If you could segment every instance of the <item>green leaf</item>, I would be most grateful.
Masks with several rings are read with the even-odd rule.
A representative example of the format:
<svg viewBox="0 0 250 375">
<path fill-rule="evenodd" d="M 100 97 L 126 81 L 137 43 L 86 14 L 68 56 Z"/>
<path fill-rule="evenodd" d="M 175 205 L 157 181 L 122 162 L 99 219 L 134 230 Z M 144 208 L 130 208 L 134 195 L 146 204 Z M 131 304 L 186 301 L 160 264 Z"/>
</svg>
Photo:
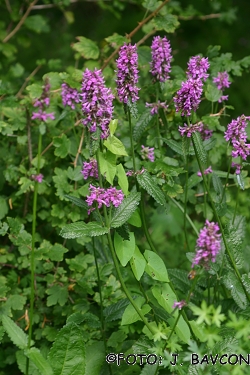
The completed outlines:
<svg viewBox="0 0 250 375">
<path fill-rule="evenodd" d="M 114 48 L 116 48 L 123 45 L 124 43 L 128 43 L 129 42 L 127 38 L 123 36 L 116 33 L 113 33 L 113 35 L 106 38 L 104 39 Z"/>
<path fill-rule="evenodd" d="M 208 84 L 206 89 L 205 94 L 206 99 L 212 102 L 216 102 L 220 99 L 221 95 L 221 91 L 214 85 Z"/>
<path fill-rule="evenodd" d="M 138 111 L 136 102 L 132 102 L 129 98 L 127 104 L 127 105 L 129 109 L 129 111 L 134 118 L 137 119 L 138 115 Z"/>
<path fill-rule="evenodd" d="M 74 223 L 68 224 L 61 229 L 60 235 L 64 238 L 76 238 L 86 236 L 92 237 L 96 236 L 100 236 L 109 232 L 109 229 L 105 227 L 102 227 L 99 223 L 95 222 L 90 222 L 86 224 L 85 222 L 76 222 Z"/>
<path fill-rule="evenodd" d="M 109 124 L 110 134 L 112 136 L 113 136 L 117 128 L 118 122 L 118 120 L 116 119 L 112 120 L 111 120 Z"/>
<path fill-rule="evenodd" d="M 198 156 L 201 162 L 205 165 L 206 165 L 207 161 L 207 155 L 205 150 L 204 145 L 202 141 L 201 136 L 199 132 L 195 132 L 193 133 L 192 134 L 192 140 L 196 149 Z"/>
<path fill-rule="evenodd" d="M 164 194 L 157 184 L 155 182 L 151 175 L 145 170 L 142 174 L 138 174 L 136 177 L 138 182 L 148 193 L 150 195 L 160 204 L 165 206 L 166 204 L 166 202 Z"/>
<path fill-rule="evenodd" d="M 111 224 L 110 224 L 112 228 L 116 228 L 122 226 L 131 217 L 133 213 L 136 209 L 138 204 L 139 204 L 141 198 L 141 194 L 137 192 L 133 192 L 128 195 L 123 201 L 120 206 L 113 211 L 113 215 L 111 220 Z"/>
<path fill-rule="evenodd" d="M 94 133 L 91 133 L 90 142 L 90 155 L 91 157 L 95 155 L 96 151 L 98 150 L 100 146 L 100 142 L 101 130 L 98 126 L 96 130 Z"/>
<path fill-rule="evenodd" d="M 22 374 L 26 374 L 26 371 L 27 357 L 24 353 L 24 350 L 17 350 L 15 354 L 17 362 L 18 367 L 20 370 Z M 28 374 L 31 375 L 41 375 L 41 373 L 32 361 L 29 361 L 29 365 Z"/>
<path fill-rule="evenodd" d="M 165 282 L 169 282 L 168 273 L 164 263 L 162 259 L 155 253 L 151 251 L 147 250 L 144 252 L 144 256 L 147 262 L 145 269 L 145 272 L 149 275 L 155 280 L 157 280 Z"/>
<path fill-rule="evenodd" d="M 60 262 L 58 261 L 63 261 L 64 254 L 69 251 L 68 250 L 68 249 L 61 245 L 62 244 L 55 243 L 51 249 L 49 251 L 48 255 L 50 260 Z"/>
<path fill-rule="evenodd" d="M 242 178 L 242 173 L 236 175 L 236 180 L 239 187 L 243 190 L 245 189 L 245 186 L 243 176 Z"/>
<path fill-rule="evenodd" d="M 212 181 L 214 189 L 218 197 L 218 200 L 221 200 L 223 193 L 223 187 L 222 183 L 220 179 L 217 175 L 217 174 L 213 172 L 212 175 Z"/>
<path fill-rule="evenodd" d="M 101 173 L 111 185 L 113 185 L 113 181 L 116 173 L 116 159 L 115 155 L 114 155 L 108 151 L 104 154 L 100 152 L 99 153 L 99 157 L 100 169 Z"/>
<path fill-rule="evenodd" d="M 96 43 L 91 40 L 86 38 L 82 36 L 76 38 L 79 40 L 79 41 L 73 44 L 72 47 L 75 51 L 79 52 L 85 59 L 94 59 L 92 60 L 98 59 L 99 55 L 99 49 Z"/>
<path fill-rule="evenodd" d="M 105 147 L 111 152 L 116 155 L 122 156 L 127 156 L 127 153 L 123 144 L 119 139 L 114 136 L 112 136 L 110 135 L 104 142 Z"/>
<path fill-rule="evenodd" d="M 26 349 L 28 344 L 28 337 L 21 328 L 16 325 L 14 321 L 7 316 L 6 315 L 2 315 L 1 318 L 3 326 L 6 332 L 11 340 L 18 348 L 22 349 Z"/>
<path fill-rule="evenodd" d="M 123 238 L 116 232 L 115 231 L 114 242 L 115 250 L 118 258 L 123 267 L 126 266 L 129 261 L 133 255 L 135 250 L 135 240 L 134 233 L 132 232 L 128 233 L 130 234 L 130 239 L 128 240 L 123 240 Z"/>
<path fill-rule="evenodd" d="M 0 220 L 3 219 L 6 215 L 7 213 L 8 215 L 9 208 L 6 201 L 6 198 L 5 198 L 1 196 L 0 197 Z"/>
<path fill-rule="evenodd" d="M 128 223 L 136 227 L 141 227 L 142 225 L 141 219 L 140 216 L 139 209 L 136 209 L 133 213 L 131 217 L 129 218 Z"/>
<path fill-rule="evenodd" d="M 103 314 L 104 312 L 105 320 L 106 322 L 110 322 L 116 320 L 121 319 L 125 309 L 129 303 L 129 300 L 127 299 L 123 299 L 114 304 L 110 305 L 104 309 Z"/>
<path fill-rule="evenodd" d="M 64 197 L 68 199 L 74 204 L 79 207 L 83 208 L 87 211 L 89 208 L 89 207 L 85 201 L 76 197 L 68 195 L 64 195 Z"/>
<path fill-rule="evenodd" d="M 118 183 L 124 194 L 126 197 L 128 194 L 128 179 L 126 175 L 125 171 L 122 164 L 118 164 L 116 168 L 116 174 L 118 178 Z"/>
<path fill-rule="evenodd" d="M 242 277 L 242 281 L 248 293 L 250 293 L 250 273 L 246 274 L 243 274 Z"/>
<path fill-rule="evenodd" d="M 10 308 L 14 310 L 23 310 L 24 305 L 26 302 L 26 296 L 18 295 L 11 295 L 8 299 L 6 303 L 6 307 Z"/>
<path fill-rule="evenodd" d="M 232 296 L 237 305 L 242 309 L 246 309 L 247 305 L 247 299 L 244 291 L 241 284 L 238 279 L 232 271 L 228 271 L 226 275 L 223 276 L 222 280 L 227 289 L 231 291 Z"/>
<path fill-rule="evenodd" d="M 196 321 L 192 320 L 193 321 L 189 320 L 189 323 L 191 327 L 193 333 L 195 334 L 196 338 L 198 338 L 199 341 L 204 342 L 206 341 L 206 339 L 204 331 L 202 328 L 202 326 L 197 324 Z"/>
<path fill-rule="evenodd" d="M 53 142 L 53 143 L 56 148 L 54 152 L 55 155 L 61 158 L 65 158 L 68 155 L 70 147 L 70 141 L 64 133 L 61 137 L 54 137 Z"/>
<path fill-rule="evenodd" d="M 58 285 L 53 285 L 51 288 L 46 291 L 46 292 L 49 296 L 47 299 L 47 306 L 51 306 L 59 304 L 60 306 L 64 306 L 67 301 L 68 297 L 68 291 L 67 287 L 62 287 Z"/>
<path fill-rule="evenodd" d="M 137 141 L 140 139 L 143 133 L 146 129 L 149 124 L 153 118 L 153 117 L 150 113 L 150 109 L 145 109 L 137 121 L 134 127 L 133 136 L 134 140 Z"/>
<path fill-rule="evenodd" d="M 24 20 L 24 25 L 29 29 L 39 34 L 43 32 L 45 32 L 45 33 L 50 31 L 50 28 L 48 24 L 48 20 L 47 18 L 40 15 L 34 15 L 27 17 L 25 21 Z"/>
<path fill-rule="evenodd" d="M 104 367 L 105 359 L 105 350 L 103 342 L 95 342 L 90 345 L 86 346 L 86 365 L 84 372 L 78 374 L 85 375 L 100 375 L 103 365 Z M 78 375 L 74 373 L 75 374 L 69 373 L 72 375 Z"/>
<path fill-rule="evenodd" d="M 39 349 L 35 348 L 30 348 L 32 349 L 27 350 L 25 354 L 27 355 L 30 360 L 34 363 L 41 373 L 43 375 L 52 375 L 54 374 L 52 369 L 48 361 L 44 358 Z"/>
<path fill-rule="evenodd" d="M 155 21 L 156 29 L 159 30 L 164 30 L 168 33 L 174 33 L 176 29 L 180 24 L 178 20 L 177 16 L 176 16 L 169 13 L 165 15 L 159 15 L 154 19 Z"/>
<path fill-rule="evenodd" d="M 83 334 L 81 328 L 72 322 L 63 327 L 58 334 L 54 343 L 50 351 L 48 356 L 50 363 L 55 375 L 86 375 L 85 368 L 86 361 L 85 360 L 85 346 L 83 338 Z"/>
<path fill-rule="evenodd" d="M 135 250 L 133 255 L 131 259 L 130 260 L 130 264 L 133 272 L 135 276 L 138 281 L 140 280 L 144 272 L 146 264 L 146 261 L 142 254 L 137 246 L 135 246 Z"/>
<path fill-rule="evenodd" d="M 121 325 L 126 325 L 131 324 L 141 319 L 137 312 L 131 303 L 126 307 L 122 317 Z M 140 310 L 143 315 L 146 315 L 151 309 L 151 307 L 147 304 L 143 304 L 145 303 L 145 299 L 142 297 L 140 296 L 134 300 L 134 302 Z"/>
</svg>

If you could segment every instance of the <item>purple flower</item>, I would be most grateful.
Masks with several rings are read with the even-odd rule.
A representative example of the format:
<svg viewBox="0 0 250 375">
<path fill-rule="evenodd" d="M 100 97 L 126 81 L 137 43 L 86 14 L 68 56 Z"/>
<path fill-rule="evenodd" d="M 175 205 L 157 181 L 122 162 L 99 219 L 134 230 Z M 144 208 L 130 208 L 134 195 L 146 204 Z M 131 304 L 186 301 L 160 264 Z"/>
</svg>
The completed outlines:
<svg viewBox="0 0 250 375">
<path fill-rule="evenodd" d="M 185 300 L 181 300 L 183 301 L 177 302 L 175 301 L 172 307 L 174 310 L 174 308 L 178 308 L 180 310 L 185 306 L 187 305 Z"/>
<path fill-rule="evenodd" d="M 108 126 L 112 118 L 113 110 L 112 102 L 114 97 L 110 89 L 105 87 L 104 77 L 103 79 L 102 71 L 96 69 L 92 72 L 87 68 L 83 74 L 82 89 L 82 94 L 79 95 L 82 96 L 82 110 L 85 117 L 83 120 L 83 124 L 89 128 L 90 132 L 95 132 L 98 126 L 101 130 L 101 138 L 107 138 L 109 134 L 109 130 Z"/>
<path fill-rule="evenodd" d="M 152 58 L 152 62 L 150 64 L 151 68 L 150 72 L 151 72 L 153 76 L 156 76 L 156 79 L 161 82 L 165 82 L 169 77 L 169 72 L 171 71 L 170 62 L 172 58 L 172 53 L 171 55 L 172 50 L 170 44 L 170 43 L 166 37 L 161 38 L 160 36 L 157 36 L 153 38 L 151 49 Z"/>
<path fill-rule="evenodd" d="M 33 180 L 39 182 L 37 183 L 41 183 L 43 180 L 44 176 L 41 174 L 37 174 L 39 175 L 32 175 L 32 178 Z"/>
<path fill-rule="evenodd" d="M 83 170 L 81 172 L 83 175 L 83 177 L 85 180 L 89 178 L 87 177 L 92 177 L 98 179 L 98 172 L 97 161 L 94 159 L 93 159 L 89 161 L 91 162 L 84 162 L 83 165 Z"/>
<path fill-rule="evenodd" d="M 72 88 L 65 83 L 64 82 L 61 86 L 62 90 L 61 93 L 63 105 L 65 106 L 67 105 L 71 107 L 71 109 L 75 109 L 75 103 L 79 103 L 80 101 L 80 96 L 78 90 Z"/>
<path fill-rule="evenodd" d="M 177 112 L 181 112 L 181 116 L 190 116 L 192 110 L 196 111 L 200 103 L 203 89 L 203 85 L 201 79 L 196 79 L 190 78 L 186 81 L 182 82 L 182 86 L 173 99 L 175 103 L 175 107 Z"/>
<path fill-rule="evenodd" d="M 49 118 L 53 120 L 55 119 L 54 113 L 46 113 L 45 111 L 46 107 L 48 107 L 50 103 L 49 93 L 50 89 L 50 85 L 48 79 L 46 79 L 45 84 L 43 87 L 43 91 L 41 97 L 35 100 L 34 104 L 34 107 L 38 107 L 39 109 L 39 111 L 37 112 L 33 112 L 32 115 L 31 119 L 33 120 L 37 119 L 42 121 L 45 122 Z"/>
<path fill-rule="evenodd" d="M 187 137 L 191 137 L 192 133 L 197 132 L 202 132 L 203 130 L 203 126 L 204 126 L 202 122 L 199 122 L 195 124 L 190 124 L 190 126 L 189 126 L 186 124 L 184 124 L 184 127 L 179 126 L 179 129 L 178 129 L 182 137 L 183 136 L 186 134 Z"/>
<path fill-rule="evenodd" d="M 138 58 L 137 49 L 136 45 L 125 44 L 120 48 L 119 55 L 117 62 L 117 78 L 116 82 L 117 86 L 117 93 L 120 101 L 127 104 L 130 99 L 132 103 L 139 99 L 138 93 L 139 89 L 136 85 L 138 82 Z"/>
<path fill-rule="evenodd" d="M 242 167 L 240 164 L 232 162 L 232 165 L 231 166 L 236 168 L 235 174 L 239 175 L 241 171 Z"/>
<path fill-rule="evenodd" d="M 213 131 L 209 129 L 208 129 L 207 125 L 203 125 L 203 128 L 200 133 L 203 140 L 207 140 L 211 138 L 213 133 Z"/>
<path fill-rule="evenodd" d="M 205 170 L 204 171 L 205 176 L 206 175 L 212 173 L 213 171 L 212 172 L 212 167 L 210 166 Z M 202 173 L 199 171 L 198 170 L 197 175 L 200 177 L 202 177 Z"/>
<path fill-rule="evenodd" d="M 124 198 L 124 195 L 122 191 L 117 189 L 113 187 L 106 189 L 98 187 L 96 187 L 90 184 L 89 188 L 90 192 L 90 193 L 89 197 L 88 195 L 86 201 L 88 205 L 88 206 L 92 206 L 95 202 L 98 204 L 98 208 L 101 208 L 103 204 L 104 205 L 109 208 L 111 204 L 116 207 L 118 207 L 122 202 Z M 92 211 L 94 210 L 93 206 L 88 212 L 88 214 Z"/>
<path fill-rule="evenodd" d="M 209 261 L 215 262 L 217 254 L 218 254 L 221 248 L 221 235 L 222 234 L 218 233 L 219 229 L 218 223 L 210 222 L 206 220 L 204 228 L 200 230 L 200 233 L 196 245 L 196 253 L 192 265 L 192 269 L 196 265 L 200 265 L 207 269 L 209 268 Z"/>
<path fill-rule="evenodd" d="M 210 65 L 208 61 L 208 58 L 206 58 L 199 56 L 193 56 L 195 57 L 191 57 L 188 63 L 188 67 L 187 74 L 188 78 L 203 80 L 205 81 L 208 78 L 209 74 L 207 74 L 207 71 Z"/>
<path fill-rule="evenodd" d="M 146 146 L 142 145 L 141 155 L 144 160 L 147 159 L 152 162 L 154 162 L 155 158 L 154 153 L 154 148 L 144 147 Z"/>
<path fill-rule="evenodd" d="M 232 156 L 235 158 L 239 156 L 241 156 L 244 161 L 250 153 L 250 144 L 246 144 L 247 136 L 246 130 L 247 125 L 247 121 L 250 121 L 250 116 L 247 116 L 243 115 L 239 117 L 238 116 L 237 120 L 232 120 L 232 121 L 228 126 L 224 137 L 227 141 L 231 141 L 233 146 Z"/>
<path fill-rule="evenodd" d="M 219 72 L 217 76 L 213 78 L 213 81 L 216 85 L 218 89 L 223 91 L 225 88 L 229 88 L 229 87 L 231 83 L 229 80 L 229 77 L 227 72 L 226 71 L 224 72 Z"/>
<path fill-rule="evenodd" d="M 152 115 L 157 114 L 159 109 L 159 108 L 163 108 L 163 109 L 167 110 L 168 107 L 169 106 L 164 103 L 166 102 L 162 102 L 158 101 L 158 103 L 148 103 L 146 102 L 145 106 L 148 108 L 152 108 L 150 112 L 151 114 Z"/>
</svg>

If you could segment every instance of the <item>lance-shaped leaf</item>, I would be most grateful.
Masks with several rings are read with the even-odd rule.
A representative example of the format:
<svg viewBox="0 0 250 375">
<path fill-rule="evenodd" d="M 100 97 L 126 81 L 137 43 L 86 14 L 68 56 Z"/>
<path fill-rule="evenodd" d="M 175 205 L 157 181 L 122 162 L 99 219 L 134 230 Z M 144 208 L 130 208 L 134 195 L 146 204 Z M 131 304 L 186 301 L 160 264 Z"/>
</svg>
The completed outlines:
<svg viewBox="0 0 250 375">
<path fill-rule="evenodd" d="M 68 199 L 74 204 L 79 207 L 83 208 L 87 211 L 89 208 L 89 207 L 85 201 L 79 198 L 72 196 L 68 195 L 64 195 L 64 197 Z"/>
<path fill-rule="evenodd" d="M 194 132 L 192 135 L 192 140 L 194 144 L 194 146 L 197 152 L 199 158 L 201 162 L 205 165 L 206 165 L 207 159 L 207 155 L 205 150 L 204 145 L 202 141 L 201 136 L 199 132 Z"/>
<path fill-rule="evenodd" d="M 145 270 L 146 274 L 147 273 L 155 280 L 157 280 L 165 282 L 169 282 L 168 273 L 164 263 L 162 259 L 155 253 L 151 251 L 147 250 L 144 252 L 144 256 L 147 262 Z"/>
<path fill-rule="evenodd" d="M 147 171 L 145 171 L 141 174 L 138 174 L 137 176 L 137 180 L 138 182 L 148 193 L 150 195 L 160 204 L 165 206 L 166 204 L 166 202 L 164 194 L 157 184 L 155 182 L 151 176 Z"/>
<path fill-rule="evenodd" d="M 111 227 L 116 228 L 122 226 L 131 217 L 133 213 L 136 209 L 138 204 L 139 204 L 141 196 L 141 194 L 137 192 L 132 192 L 129 196 L 125 198 L 119 207 L 114 210 L 113 216 L 111 220 Z"/>
<path fill-rule="evenodd" d="M 35 348 L 30 348 L 32 349 L 27 350 L 25 354 L 29 357 L 30 360 L 34 363 L 41 373 L 43 375 L 52 375 L 54 374 L 52 368 L 47 360 L 44 358 L 39 349 Z"/>
<path fill-rule="evenodd" d="M 179 144 L 180 143 L 172 139 L 167 139 L 163 138 L 164 143 L 166 143 L 172 150 L 181 155 L 183 155 L 183 151 L 182 146 Z"/>
<path fill-rule="evenodd" d="M 50 351 L 48 356 L 50 363 L 55 375 L 81 375 L 85 374 L 85 347 L 82 330 L 79 326 L 72 322 L 63 327 L 58 334 L 54 343 Z"/>
<path fill-rule="evenodd" d="M 227 289 L 231 291 L 232 296 L 237 305 L 242 309 L 246 309 L 247 305 L 247 299 L 243 288 L 241 284 L 236 276 L 232 271 L 228 271 L 228 272 L 222 279 L 223 283 L 226 287 Z"/>
<path fill-rule="evenodd" d="M 28 344 L 28 337 L 20 327 L 11 319 L 6 315 L 2 315 L 1 319 L 2 321 L 3 326 L 8 335 L 11 340 L 18 348 L 23 349 L 27 348 Z"/>
<path fill-rule="evenodd" d="M 143 274 L 145 269 L 146 263 L 146 261 L 144 257 L 137 246 L 135 246 L 135 250 L 133 255 L 130 261 L 130 264 L 133 272 L 137 280 L 139 281 Z"/>
<path fill-rule="evenodd" d="M 134 140 L 137 141 L 140 139 L 143 133 L 146 129 L 148 125 L 151 121 L 153 118 L 153 117 L 150 112 L 150 109 L 145 109 L 144 111 L 136 123 L 134 128 L 133 135 Z"/>
<path fill-rule="evenodd" d="M 99 223 L 95 222 L 91 222 L 86 224 L 85 222 L 77 222 L 69 224 L 68 224 L 62 228 L 60 234 L 63 238 L 67 238 L 69 239 L 81 237 L 86 236 L 94 237 L 103 235 L 109 232 L 109 229 L 105 227 L 102 227 Z"/>
<path fill-rule="evenodd" d="M 242 175 L 241 173 L 236 175 L 236 179 L 237 183 L 242 190 L 246 189 L 245 188 L 244 180 Z"/>
</svg>

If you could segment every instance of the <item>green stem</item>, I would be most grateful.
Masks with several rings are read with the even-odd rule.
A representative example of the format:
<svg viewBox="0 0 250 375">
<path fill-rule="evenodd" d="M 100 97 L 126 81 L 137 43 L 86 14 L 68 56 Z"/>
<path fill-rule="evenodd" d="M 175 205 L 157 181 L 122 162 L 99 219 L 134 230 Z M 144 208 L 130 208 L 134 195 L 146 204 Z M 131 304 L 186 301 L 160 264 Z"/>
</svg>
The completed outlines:
<svg viewBox="0 0 250 375">
<path fill-rule="evenodd" d="M 190 250 L 188 238 L 187 227 L 186 228 L 187 220 L 187 202 L 188 184 L 188 162 L 189 158 L 187 154 L 186 163 L 186 170 L 185 189 L 184 206 L 184 231 L 186 242 L 187 248 L 190 253 Z"/>
<path fill-rule="evenodd" d="M 158 148 L 160 152 L 161 153 L 162 153 L 161 146 L 161 138 L 159 124 L 159 114 L 157 114 L 156 119 L 156 124 L 157 136 L 157 140 Z M 159 87 L 157 82 L 156 87 L 156 102 L 158 105 L 159 93 Z"/>
<path fill-rule="evenodd" d="M 206 181 L 202 166 L 197 151 L 194 141 L 193 143 L 194 149 L 197 161 L 198 161 L 199 167 L 202 174 L 203 182 L 204 180 L 205 190 L 206 190 L 215 216 L 221 231 L 222 237 L 225 247 L 226 253 L 228 254 L 230 261 L 237 276 L 241 284 L 247 298 L 250 303 L 250 297 L 246 290 L 246 289 L 241 279 L 241 276 L 237 268 L 230 250 L 226 240 L 221 220 L 216 210 L 210 191 Z"/>
<path fill-rule="evenodd" d="M 28 350 L 31 345 L 32 336 L 33 322 L 34 308 L 35 290 L 35 253 L 34 255 L 35 249 L 35 244 L 36 224 L 37 208 L 38 186 L 38 181 L 35 180 L 34 189 L 33 203 L 32 224 L 32 245 L 30 257 L 31 280 L 30 304 L 29 321 L 28 344 Z M 42 145 L 42 135 L 39 131 L 38 147 L 37 162 L 37 168 L 36 170 L 37 176 L 40 172 L 41 157 Z M 28 375 L 29 367 L 29 358 L 27 358 L 26 363 L 26 375 Z"/>
</svg>

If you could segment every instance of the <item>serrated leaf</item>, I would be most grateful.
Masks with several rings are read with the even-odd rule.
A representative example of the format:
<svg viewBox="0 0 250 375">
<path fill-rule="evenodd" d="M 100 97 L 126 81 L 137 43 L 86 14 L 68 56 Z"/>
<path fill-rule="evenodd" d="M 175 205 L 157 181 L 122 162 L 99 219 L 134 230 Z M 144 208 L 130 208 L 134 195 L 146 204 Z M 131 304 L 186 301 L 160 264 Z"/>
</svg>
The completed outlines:
<svg viewBox="0 0 250 375">
<path fill-rule="evenodd" d="M 145 272 L 149 275 L 155 280 L 157 280 L 165 282 L 169 282 L 168 273 L 165 265 L 160 256 L 151 251 L 147 250 L 144 252 L 144 256 L 147 262 L 145 269 Z"/>
<path fill-rule="evenodd" d="M 132 102 L 129 98 L 127 104 L 127 105 L 132 116 L 136 119 L 137 119 L 138 115 L 138 113 L 136 101 L 134 102 Z"/>
<path fill-rule="evenodd" d="M 104 142 L 105 147 L 111 152 L 116 155 L 121 156 L 127 156 L 127 153 L 123 144 L 119 139 L 114 136 L 109 136 Z"/>
<path fill-rule="evenodd" d="M 205 165 L 206 165 L 207 161 L 207 155 L 205 150 L 204 145 L 202 141 L 201 136 L 199 132 L 195 132 L 193 133 L 192 134 L 192 140 L 196 149 L 198 156 L 201 162 Z"/>
<path fill-rule="evenodd" d="M 72 47 L 75 51 L 79 52 L 85 59 L 94 59 L 92 60 L 98 59 L 99 55 L 99 49 L 96 43 L 89 39 L 82 36 L 77 37 L 77 38 L 79 41 L 73 44 Z"/>
<path fill-rule="evenodd" d="M 180 23 L 178 20 L 177 16 L 176 16 L 169 13 L 165 15 L 157 15 L 159 16 L 155 17 L 155 21 L 156 29 L 159 30 L 164 30 L 168 33 L 174 33 L 176 29 L 180 24 Z"/>
<path fill-rule="evenodd" d="M 160 204 L 165 206 L 166 204 L 166 202 L 164 194 L 157 184 L 155 182 L 149 173 L 145 170 L 142 174 L 138 174 L 136 177 L 138 182 L 147 192 L 150 195 Z"/>
<path fill-rule="evenodd" d="M 2 315 L 1 318 L 3 326 L 6 332 L 11 340 L 18 348 L 22 349 L 26 349 L 28 345 L 28 337 L 21 328 L 16 325 L 14 321 L 7 316 L 6 315 Z"/>
<path fill-rule="evenodd" d="M 164 143 L 166 143 L 172 150 L 181 155 L 183 155 L 183 150 L 181 145 L 180 147 L 180 143 L 172 139 L 167 139 L 163 138 Z"/>
<path fill-rule="evenodd" d="M 222 199 L 223 191 L 223 187 L 222 183 L 220 179 L 217 175 L 217 174 L 213 172 L 212 175 L 212 181 L 214 189 L 220 201 L 221 197 Z"/>
<path fill-rule="evenodd" d="M 122 317 L 121 325 L 126 325 L 131 324 L 141 319 L 139 315 L 131 303 L 126 307 Z M 134 300 L 134 302 L 144 316 L 145 315 L 151 310 L 151 307 L 147 304 L 143 304 L 145 303 L 145 299 L 142 297 L 140 296 Z"/>
<path fill-rule="evenodd" d="M 216 102 L 220 99 L 221 95 L 221 91 L 214 85 L 208 84 L 206 89 L 205 94 L 206 99 L 212 102 Z"/>
<path fill-rule="evenodd" d="M 122 226 L 131 217 L 133 213 L 136 209 L 139 203 L 141 198 L 141 194 L 137 192 L 133 192 L 128 195 L 123 201 L 120 206 L 113 211 L 113 215 L 111 220 L 111 224 L 110 224 L 112 228 L 116 228 Z"/>
<path fill-rule="evenodd" d="M 94 133 L 91 133 L 90 142 L 90 155 L 91 157 L 94 156 L 98 149 L 99 149 L 100 145 L 101 130 L 98 126 L 96 130 Z"/>
<path fill-rule="evenodd" d="M 26 371 L 27 357 L 24 353 L 24 350 L 17 350 L 15 354 L 17 362 L 18 367 L 20 370 L 22 374 L 26 374 Z M 28 374 L 31 375 L 41 375 L 41 373 L 32 361 L 29 361 L 29 365 Z"/>
<path fill-rule="evenodd" d="M 149 124 L 153 118 L 153 117 L 150 112 L 150 109 L 146 108 L 139 118 L 136 123 L 134 127 L 133 133 L 133 137 L 135 141 L 137 141 L 139 140 Z"/>
<path fill-rule="evenodd" d="M 123 267 L 126 266 L 129 261 L 133 255 L 135 250 L 135 240 L 134 233 L 130 231 L 130 239 L 128 240 L 123 240 L 123 238 L 116 232 L 115 231 L 114 241 L 114 245 L 117 256 L 119 260 Z"/>
<path fill-rule="evenodd" d="M 85 222 L 77 222 L 69 224 L 68 224 L 61 229 L 60 235 L 64 238 L 76 238 L 86 236 L 92 237 L 96 236 L 100 236 L 105 234 L 109 232 L 109 229 L 105 227 L 102 227 L 99 223 L 95 222 L 90 222 L 86 224 Z"/>
<path fill-rule="evenodd" d="M 222 280 L 227 289 L 231 291 L 232 296 L 237 305 L 242 309 L 246 309 L 247 305 L 247 301 L 246 296 L 241 284 L 238 279 L 232 271 L 228 271 L 226 275 L 223 276 Z"/>
<path fill-rule="evenodd" d="M 11 295 L 8 299 L 6 303 L 6 307 L 11 308 L 14 310 L 22 310 L 27 298 L 21 295 Z"/>
<path fill-rule="evenodd" d="M 62 287 L 58 285 L 53 285 L 51 288 L 46 291 L 49 296 L 47 299 L 47 306 L 51 306 L 59 304 L 60 306 L 64 306 L 68 299 L 68 291 L 67 287 Z"/>
<path fill-rule="evenodd" d="M 250 273 L 246 274 L 243 274 L 242 277 L 242 281 L 248 293 L 250 293 Z"/>
<path fill-rule="evenodd" d="M 34 363 L 41 373 L 43 375 L 52 375 L 54 374 L 52 368 L 47 360 L 44 358 L 39 349 L 35 348 L 30 348 L 32 349 L 27 350 L 25 354 L 27 355 L 30 360 Z"/>
<path fill-rule="evenodd" d="M 79 198 L 72 196 L 68 195 L 64 195 L 64 197 L 68 199 L 77 206 L 83 208 L 87 211 L 89 208 L 89 207 L 86 202 Z"/>
<path fill-rule="evenodd" d="M 63 327 L 58 334 L 54 343 L 49 353 L 48 358 L 55 375 L 81 375 L 85 374 L 85 346 L 84 342 L 81 328 L 72 322 Z"/>
<path fill-rule="evenodd" d="M 53 142 L 53 143 L 56 148 L 54 152 L 55 155 L 61 158 L 65 158 L 68 155 L 70 146 L 70 141 L 66 136 L 64 133 L 61 137 L 54 137 Z"/>
<path fill-rule="evenodd" d="M 130 240 L 129 229 L 128 224 L 126 223 L 121 226 L 117 228 L 116 229 L 117 233 L 123 238 L 123 240 L 129 241 Z"/>
<path fill-rule="evenodd" d="M 60 262 L 58 261 L 62 261 L 65 253 L 69 250 L 60 244 L 56 243 L 50 248 L 50 250 L 48 254 L 50 260 Z"/>
<path fill-rule="evenodd" d="M 110 321 L 121 319 L 122 316 L 126 307 L 129 305 L 129 300 L 127 299 L 122 299 L 116 303 L 109 306 L 105 308 L 103 312 L 105 317 L 105 321 L 108 322 L 112 322 Z"/>
<path fill-rule="evenodd" d="M 113 35 L 106 38 L 105 39 L 112 47 L 116 48 L 123 45 L 124 43 L 128 43 L 129 42 L 127 38 L 123 36 L 116 33 L 113 33 Z"/>
<path fill-rule="evenodd" d="M 141 253 L 138 247 L 136 245 L 134 253 L 130 261 L 131 268 L 135 276 L 138 281 L 140 280 L 144 272 L 146 264 L 146 260 L 145 259 Z"/>
<path fill-rule="evenodd" d="M 245 189 L 244 179 L 243 178 L 241 172 L 240 174 L 236 174 L 236 180 L 239 187 L 243 190 Z"/>
</svg>

